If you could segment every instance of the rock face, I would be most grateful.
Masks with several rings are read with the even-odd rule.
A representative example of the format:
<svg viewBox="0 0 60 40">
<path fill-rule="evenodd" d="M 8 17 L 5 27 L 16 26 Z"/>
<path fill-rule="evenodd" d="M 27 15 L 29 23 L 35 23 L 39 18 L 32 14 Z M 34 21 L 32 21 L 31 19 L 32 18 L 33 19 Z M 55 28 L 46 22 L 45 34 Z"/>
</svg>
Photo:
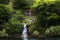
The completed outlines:
<svg viewBox="0 0 60 40">
<path fill-rule="evenodd" d="M 25 10 L 24 13 L 25 15 L 30 16 L 31 16 L 31 12 L 29 10 Z"/>
</svg>

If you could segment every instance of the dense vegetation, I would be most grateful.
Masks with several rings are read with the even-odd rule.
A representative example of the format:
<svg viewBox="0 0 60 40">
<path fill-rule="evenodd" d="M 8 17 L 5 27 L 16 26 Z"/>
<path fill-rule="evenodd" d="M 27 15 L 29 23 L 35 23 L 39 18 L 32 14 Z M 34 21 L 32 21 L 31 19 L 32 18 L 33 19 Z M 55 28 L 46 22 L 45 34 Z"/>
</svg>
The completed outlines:
<svg viewBox="0 0 60 40">
<path fill-rule="evenodd" d="M 28 36 L 32 36 L 30 37 L 34 36 L 38 36 L 39 37 L 43 35 L 43 36 L 47 35 L 45 36 L 50 35 L 48 36 L 56 35 L 60 35 L 60 1 L 58 0 L 0 0 L 0 36 L 2 37 L 12 35 L 13 37 L 13 35 L 17 37 L 17 36 L 21 36 L 22 35 L 23 27 L 23 23 L 26 22 L 28 23 Z M 32 19 L 34 18 L 36 19 L 32 22 L 29 22 L 30 19 Z M 27 12 L 27 13 L 31 12 L 31 15 L 27 14 L 24 13 Z"/>
</svg>

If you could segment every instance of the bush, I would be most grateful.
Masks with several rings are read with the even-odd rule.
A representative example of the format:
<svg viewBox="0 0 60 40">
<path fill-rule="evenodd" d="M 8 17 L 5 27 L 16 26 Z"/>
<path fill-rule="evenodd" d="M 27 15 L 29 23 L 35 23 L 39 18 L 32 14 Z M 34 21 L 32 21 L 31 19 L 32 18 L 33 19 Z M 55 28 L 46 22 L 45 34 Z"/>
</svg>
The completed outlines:
<svg viewBox="0 0 60 40">
<path fill-rule="evenodd" d="M 10 0 L 0 0 L 0 4 L 8 4 Z"/>
<path fill-rule="evenodd" d="M 16 13 L 14 14 L 13 14 L 9 22 L 10 26 L 9 27 L 12 33 L 13 30 L 14 33 L 18 33 L 22 32 L 23 28 L 22 26 L 23 24 L 22 23 L 24 19 L 21 11 L 17 10 L 17 12 L 15 9 Z"/>
<path fill-rule="evenodd" d="M 38 31 L 34 31 L 33 34 L 35 36 L 39 36 L 39 32 Z"/>
<path fill-rule="evenodd" d="M 7 34 L 5 29 L 4 28 L 1 32 L 0 30 L 0 37 L 4 37 L 9 35 Z"/>
<path fill-rule="evenodd" d="M 9 5 L 6 5 L 0 4 L 0 25 L 4 23 L 8 22 L 12 15 L 11 16 L 12 12 L 12 11 L 10 7 L 7 6 Z"/>
<path fill-rule="evenodd" d="M 48 35 L 60 35 L 60 26 L 51 26 L 51 27 L 46 29 L 45 34 Z"/>
</svg>

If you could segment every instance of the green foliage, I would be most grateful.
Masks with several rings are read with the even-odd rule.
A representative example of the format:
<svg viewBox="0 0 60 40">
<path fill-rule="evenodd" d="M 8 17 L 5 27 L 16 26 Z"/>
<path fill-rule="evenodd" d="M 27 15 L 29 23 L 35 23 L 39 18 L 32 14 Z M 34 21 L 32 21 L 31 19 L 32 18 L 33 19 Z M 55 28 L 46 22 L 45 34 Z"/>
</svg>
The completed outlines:
<svg viewBox="0 0 60 40">
<path fill-rule="evenodd" d="M 29 8 L 28 4 L 29 5 L 30 4 L 26 1 L 28 0 L 16 0 L 12 2 L 13 4 L 13 8 L 16 9 L 22 9 Z"/>
<path fill-rule="evenodd" d="M 15 12 L 10 19 L 7 25 L 5 24 L 3 24 L 7 27 L 4 27 L 8 30 L 7 31 L 9 30 L 8 34 L 9 32 L 9 34 L 12 33 L 10 34 L 14 33 L 12 34 L 17 33 L 22 33 L 23 28 L 22 24 L 23 25 L 22 23 L 24 19 L 23 16 L 22 11 L 18 10 L 15 10 Z"/>
<path fill-rule="evenodd" d="M 0 30 L 0 37 L 4 37 L 9 35 L 7 34 L 5 29 L 4 28 L 1 32 Z"/>
<path fill-rule="evenodd" d="M 45 0 L 43 3 L 41 2 L 38 5 L 36 4 L 37 6 L 36 7 L 33 6 L 34 9 L 32 10 L 32 14 L 36 16 L 36 20 L 35 23 L 33 24 L 33 26 L 30 27 L 32 30 L 29 31 L 34 31 L 34 30 L 37 30 L 43 34 L 44 34 L 45 29 L 49 28 L 51 26 L 53 25 L 53 26 L 59 25 L 60 23 L 59 23 L 60 21 L 59 21 L 60 20 L 60 14 L 59 14 L 60 13 L 59 11 L 60 11 L 59 7 L 60 7 L 60 1 L 57 1 L 55 0 L 55 1 L 48 1 L 47 3 Z M 53 2 L 52 4 L 51 2 Z M 49 2 L 50 2 L 50 3 Z M 41 3 L 41 4 L 40 4 Z M 49 30 L 49 29 L 48 30 Z"/>
<path fill-rule="evenodd" d="M 23 22 L 27 22 L 28 23 L 29 27 L 28 27 L 28 33 L 30 33 L 30 34 L 34 34 L 35 36 L 39 36 L 40 34 L 44 34 L 44 31 L 45 31 L 45 34 L 49 35 L 50 33 L 51 35 L 56 35 L 57 34 L 60 35 L 60 27 L 58 26 L 56 26 L 60 24 L 60 1 L 57 0 L 0 0 L 0 30 L 2 29 L 2 31 L 0 31 L 0 34 L 1 36 L 7 36 L 5 35 L 7 32 L 8 34 L 15 34 L 16 33 L 16 34 L 22 34 L 22 31 L 23 31 Z M 30 11 L 31 12 L 31 16 L 28 17 L 28 16 L 24 15 L 24 13 L 25 11 Z M 36 19 L 33 22 L 30 22 L 31 19 L 34 18 Z M 11 1 L 8 3 L 8 1 Z M 5 3 L 8 3 L 8 4 L 5 4 Z M 5 29 L 3 30 L 3 29 Z M 4 30 L 6 30 L 4 31 Z M 52 25 L 53 25 L 53 26 Z"/>
<path fill-rule="evenodd" d="M 0 26 L 1 30 L 4 29 L 6 30 L 8 34 L 21 33 L 23 28 L 22 26 L 22 22 L 24 18 L 23 19 L 22 10 L 14 10 L 12 6 L 12 3 L 10 1 L 9 4 L 0 4 L 0 24 L 1 28 Z"/>
<path fill-rule="evenodd" d="M 51 26 L 51 27 L 46 29 L 45 34 L 48 35 L 60 35 L 60 25 L 58 26 Z"/>
<path fill-rule="evenodd" d="M 52 25 L 56 25 L 60 23 L 55 24 L 55 22 L 57 22 L 59 20 L 60 20 L 59 18 L 60 16 L 58 15 L 59 13 L 58 14 L 56 10 L 60 10 L 60 9 L 56 8 L 59 6 L 55 4 L 60 4 L 58 3 L 60 2 L 57 3 L 57 2 L 53 4 L 51 4 L 49 5 L 45 3 L 44 4 L 43 3 L 41 7 L 41 4 L 39 7 L 39 4 L 36 8 L 34 13 L 37 13 L 34 15 L 37 15 L 37 21 L 35 22 L 39 23 L 37 24 L 43 27 L 48 27 Z M 54 21 L 54 20 L 55 20 L 55 21 Z"/>
<path fill-rule="evenodd" d="M 0 0 L 0 4 L 8 4 L 10 0 Z"/>
<path fill-rule="evenodd" d="M 6 22 L 8 22 L 8 21 L 11 17 L 12 11 L 9 10 L 12 10 L 8 7 L 7 6 L 9 5 L 6 5 L 0 4 L 0 25 Z"/>
<path fill-rule="evenodd" d="M 34 30 L 33 35 L 38 36 L 39 36 L 39 32 L 37 31 L 35 31 Z"/>
</svg>

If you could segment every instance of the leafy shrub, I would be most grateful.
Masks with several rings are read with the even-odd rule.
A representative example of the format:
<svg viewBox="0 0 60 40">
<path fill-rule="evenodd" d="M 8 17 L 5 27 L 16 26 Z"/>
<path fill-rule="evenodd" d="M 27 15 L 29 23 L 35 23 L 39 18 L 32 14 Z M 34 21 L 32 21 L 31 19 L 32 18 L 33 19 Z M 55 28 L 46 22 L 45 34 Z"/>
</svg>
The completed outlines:
<svg viewBox="0 0 60 40">
<path fill-rule="evenodd" d="M 0 4 L 8 4 L 10 0 L 0 0 Z"/>
<path fill-rule="evenodd" d="M 51 27 L 46 29 L 45 34 L 50 35 L 60 35 L 60 26 L 51 26 Z"/>
<path fill-rule="evenodd" d="M 0 37 L 4 37 L 9 35 L 7 34 L 5 29 L 4 28 L 1 32 L 0 30 Z"/>
<path fill-rule="evenodd" d="M 38 31 L 34 31 L 33 34 L 35 36 L 39 36 L 39 32 Z"/>
<path fill-rule="evenodd" d="M 0 4 L 0 25 L 4 23 L 8 22 L 11 17 L 12 11 L 13 10 L 9 9 L 11 8 L 6 5 Z"/>
</svg>

